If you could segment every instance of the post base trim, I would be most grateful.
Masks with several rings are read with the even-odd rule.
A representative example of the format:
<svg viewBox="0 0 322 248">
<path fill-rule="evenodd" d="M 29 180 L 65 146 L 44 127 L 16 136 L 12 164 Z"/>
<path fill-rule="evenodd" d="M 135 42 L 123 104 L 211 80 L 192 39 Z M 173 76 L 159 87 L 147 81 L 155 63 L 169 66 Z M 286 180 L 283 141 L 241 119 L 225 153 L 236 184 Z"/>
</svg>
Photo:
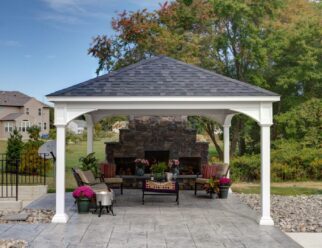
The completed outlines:
<svg viewBox="0 0 322 248">
<path fill-rule="evenodd" d="M 52 223 L 67 223 L 68 219 L 69 219 L 67 214 L 63 213 L 65 214 L 58 214 L 56 213 L 53 218 L 52 221 Z"/>
<path fill-rule="evenodd" d="M 261 217 L 259 221 L 260 226 L 261 225 L 272 226 L 274 225 L 274 222 L 272 218 L 270 217 Z"/>
</svg>

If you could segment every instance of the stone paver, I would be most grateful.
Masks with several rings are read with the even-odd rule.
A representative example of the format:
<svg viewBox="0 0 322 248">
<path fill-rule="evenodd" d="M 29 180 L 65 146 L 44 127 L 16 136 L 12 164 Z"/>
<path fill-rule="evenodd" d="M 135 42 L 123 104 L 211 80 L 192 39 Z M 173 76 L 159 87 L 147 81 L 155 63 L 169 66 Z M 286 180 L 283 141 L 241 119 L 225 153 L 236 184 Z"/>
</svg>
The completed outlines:
<svg viewBox="0 0 322 248">
<path fill-rule="evenodd" d="M 200 196 L 195 197 L 192 191 L 180 191 L 180 203 L 178 207 L 173 196 L 151 197 L 146 196 L 146 205 L 141 205 L 141 190 L 125 190 L 124 195 L 117 195 L 114 209 L 117 216 L 105 215 L 99 217 L 93 214 L 78 215 L 71 194 L 67 194 L 66 205 L 70 218 L 68 224 L 0 224 L 0 239 L 22 239 L 27 241 L 31 247 L 71 247 L 139 248 L 203 248 L 212 247 L 225 248 L 234 247 L 238 248 L 267 247 L 277 248 L 282 247 L 294 248 L 301 247 L 276 227 L 264 226 L 259 226 L 257 222 L 258 217 L 255 212 L 239 201 L 233 194 L 227 200 L 213 199 L 206 198 L 204 194 L 200 192 Z M 27 208 L 47 208 L 54 209 L 54 194 L 48 195 L 31 204 Z"/>
</svg>

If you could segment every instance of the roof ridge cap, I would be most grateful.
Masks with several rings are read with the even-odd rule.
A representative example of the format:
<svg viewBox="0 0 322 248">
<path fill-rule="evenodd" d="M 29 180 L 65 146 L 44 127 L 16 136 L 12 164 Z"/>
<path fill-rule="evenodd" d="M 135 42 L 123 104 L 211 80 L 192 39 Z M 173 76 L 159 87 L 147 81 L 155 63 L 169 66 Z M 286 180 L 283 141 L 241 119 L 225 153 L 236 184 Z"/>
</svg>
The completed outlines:
<svg viewBox="0 0 322 248">
<path fill-rule="evenodd" d="M 166 58 L 179 63 L 186 66 L 188 65 L 190 67 L 201 71 L 206 72 L 213 75 L 223 78 L 231 82 L 236 83 L 240 85 L 247 86 L 265 93 L 273 94 L 274 96 L 279 94 L 277 94 L 271 91 L 260 87 L 249 83 L 245 82 L 232 78 L 225 76 L 215 72 L 192 64 L 186 63 L 182 61 L 169 57 L 165 56 L 165 58 Z"/>
<path fill-rule="evenodd" d="M 146 64 L 148 62 L 163 58 L 161 57 L 163 56 L 153 56 L 153 57 L 141 60 L 135 63 L 128 65 L 117 70 L 104 75 L 105 76 L 108 78 L 111 76 L 114 76 L 119 74 L 119 73 L 135 69 L 136 68 L 139 66 Z"/>
</svg>

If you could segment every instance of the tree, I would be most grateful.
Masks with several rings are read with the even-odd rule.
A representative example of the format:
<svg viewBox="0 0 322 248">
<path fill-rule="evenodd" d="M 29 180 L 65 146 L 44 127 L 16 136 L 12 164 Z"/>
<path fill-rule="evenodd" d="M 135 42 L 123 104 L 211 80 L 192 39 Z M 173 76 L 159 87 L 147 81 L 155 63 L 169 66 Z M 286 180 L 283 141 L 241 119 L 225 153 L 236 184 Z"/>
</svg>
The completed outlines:
<svg viewBox="0 0 322 248">
<path fill-rule="evenodd" d="M 178 0 L 163 3 L 158 10 L 150 12 L 145 9 L 129 13 L 125 11 L 112 20 L 112 26 L 117 35 L 110 37 L 103 35 L 95 37 L 88 53 L 97 58 L 99 62 L 97 73 L 114 70 L 155 55 L 163 54 L 225 75 L 258 86 L 277 92 L 282 96 L 282 100 L 274 109 L 275 114 L 283 113 L 312 97 L 320 97 L 321 93 L 322 71 L 322 26 L 321 3 L 315 1 L 299 0 L 274 0 L 270 1 L 258 0 Z M 231 150 L 234 154 L 236 150 L 241 154 L 254 152 L 259 139 L 259 129 L 256 122 L 243 115 L 237 115 L 233 120 L 231 131 L 232 135 Z M 201 118 L 204 127 L 213 125 L 212 119 Z M 277 131 L 275 126 L 273 132 L 273 138 L 277 137 Z"/>
<path fill-rule="evenodd" d="M 14 129 L 12 133 L 10 133 L 10 136 L 8 140 L 6 153 L 8 161 L 20 160 L 23 147 L 24 144 L 22 140 L 22 136 L 17 129 Z"/>
</svg>

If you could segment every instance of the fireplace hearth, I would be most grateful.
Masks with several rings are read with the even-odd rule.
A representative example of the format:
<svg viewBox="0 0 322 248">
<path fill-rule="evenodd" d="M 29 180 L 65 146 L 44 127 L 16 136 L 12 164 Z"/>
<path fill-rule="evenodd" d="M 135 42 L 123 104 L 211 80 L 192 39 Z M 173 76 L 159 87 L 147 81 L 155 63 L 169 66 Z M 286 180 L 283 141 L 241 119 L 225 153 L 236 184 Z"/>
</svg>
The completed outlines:
<svg viewBox="0 0 322 248">
<path fill-rule="evenodd" d="M 135 174 L 135 165 L 134 160 L 137 158 L 146 158 L 150 163 L 159 162 L 163 162 L 167 163 L 170 159 L 180 159 L 181 174 L 186 175 L 196 174 L 200 172 L 201 165 L 208 162 L 208 142 L 198 142 L 196 139 L 197 131 L 188 127 L 187 117 L 171 117 L 149 116 L 136 116 L 129 121 L 128 129 L 120 129 L 119 142 L 106 142 L 106 160 L 110 163 L 116 163 L 116 173 L 120 175 L 131 175 Z"/>
</svg>

